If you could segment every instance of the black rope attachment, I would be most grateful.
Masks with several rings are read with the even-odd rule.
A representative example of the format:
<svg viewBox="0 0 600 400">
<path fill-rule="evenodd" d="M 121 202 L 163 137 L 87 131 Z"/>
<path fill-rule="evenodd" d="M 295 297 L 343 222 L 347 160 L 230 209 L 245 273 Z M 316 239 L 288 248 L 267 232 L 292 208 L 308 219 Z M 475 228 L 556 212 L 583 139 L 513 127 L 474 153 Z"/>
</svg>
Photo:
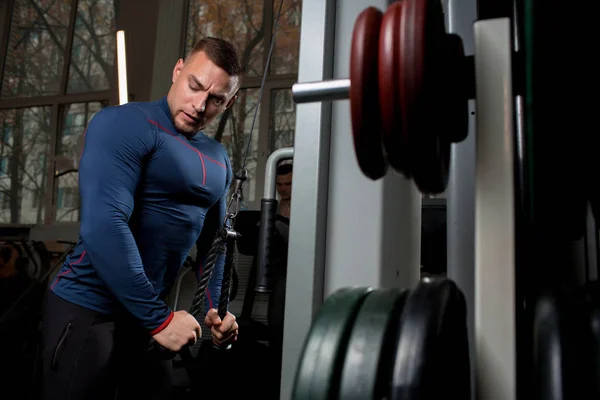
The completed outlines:
<svg viewBox="0 0 600 400">
<path fill-rule="evenodd" d="M 198 283 L 191 307 L 190 312 L 198 321 L 202 321 L 205 310 L 205 305 L 208 287 L 214 268 L 219 256 L 225 254 L 225 261 L 218 310 L 219 317 L 222 319 L 226 317 L 229 306 L 230 295 L 233 272 L 235 265 L 235 249 L 236 241 L 241 235 L 234 228 L 236 218 L 240 208 L 240 204 L 242 197 L 242 190 L 243 184 L 247 179 L 247 170 L 242 168 L 235 175 L 235 182 L 234 187 L 228 207 L 223 226 L 217 230 L 210 250 L 207 256 L 205 265 Z"/>
</svg>

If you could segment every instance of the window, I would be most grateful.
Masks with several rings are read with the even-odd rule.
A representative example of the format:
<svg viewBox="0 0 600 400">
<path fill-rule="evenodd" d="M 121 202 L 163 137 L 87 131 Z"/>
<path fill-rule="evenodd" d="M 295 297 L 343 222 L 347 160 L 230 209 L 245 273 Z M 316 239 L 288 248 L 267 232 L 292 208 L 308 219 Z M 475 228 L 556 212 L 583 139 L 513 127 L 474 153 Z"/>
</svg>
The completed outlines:
<svg viewBox="0 0 600 400">
<path fill-rule="evenodd" d="M 269 147 L 271 152 L 284 147 L 293 147 L 294 143 L 294 137 L 296 117 L 295 109 L 292 97 L 291 89 L 277 89 L 272 91 L 271 96 L 272 100 L 271 105 L 269 139 Z"/>
<path fill-rule="evenodd" d="M 78 164 L 83 148 L 83 138 L 86 127 L 91 118 L 105 105 L 100 102 L 68 104 L 62 107 L 61 118 L 61 135 L 56 142 L 56 157 L 58 168 L 55 176 L 58 192 L 55 204 L 56 208 L 55 221 L 66 222 L 79 221 L 79 202 L 78 179 Z"/>
<path fill-rule="evenodd" d="M 52 223 L 56 221 L 79 221 L 77 165 L 83 133 L 88 120 L 110 100 L 113 83 L 116 45 L 115 0 L 13 0 L 9 25 L 0 27 L 0 38 L 6 37 L 5 62 L 0 75 L 0 130 L 2 137 L 0 144 L 0 190 L 4 207 L 0 212 L 0 223 Z"/>
<path fill-rule="evenodd" d="M 243 165 L 244 157 L 247 143 L 250 136 L 250 131 L 258 101 L 259 89 L 241 89 L 238 95 L 238 98 L 232 107 L 222 114 L 218 121 L 205 129 L 204 132 L 223 144 L 229 155 L 234 173 Z M 258 133 L 255 131 L 252 136 L 252 143 L 247 158 L 246 168 L 248 171 L 248 179 L 245 184 L 243 196 L 245 202 L 251 202 L 255 200 L 256 161 L 258 138 Z"/>
<path fill-rule="evenodd" d="M 47 2 L 39 0 L 15 0 L 13 8 L 9 40 L 1 92 L 2 98 L 28 97 L 58 94 L 65 54 L 64 50 L 68 37 L 68 31 L 71 3 L 63 1 Z"/>
<path fill-rule="evenodd" d="M 278 35 L 275 44 L 271 62 L 270 73 L 278 75 L 292 73 L 297 73 L 298 68 L 300 36 L 301 6 L 300 1 L 288 0 L 284 0 L 281 7 L 281 15 L 278 30 Z M 279 14 L 280 0 L 273 0 L 273 13 L 275 17 Z"/>
<path fill-rule="evenodd" d="M 263 26 L 265 10 L 265 5 L 263 1 L 240 0 L 229 0 L 225 2 L 220 0 L 191 0 L 189 8 L 186 41 L 186 54 L 192 49 L 197 40 L 206 36 L 217 36 L 230 41 L 238 47 L 243 55 L 243 60 L 250 76 L 260 76 L 263 72 L 265 42 L 264 38 L 265 26 Z"/>
<path fill-rule="evenodd" d="M 268 156 L 277 148 L 293 146 L 295 123 L 295 105 L 291 99 L 291 87 L 297 80 L 302 1 L 298 0 L 283 0 L 275 44 L 261 102 L 257 104 L 263 74 L 265 70 L 270 42 L 281 2 L 277 0 L 252 1 L 248 0 L 232 0 L 225 2 L 218 0 L 190 0 L 188 9 L 185 47 L 186 55 L 198 40 L 206 36 L 216 36 L 229 40 L 237 46 L 241 53 L 248 72 L 236 103 L 211 125 L 204 132 L 223 144 L 228 151 L 234 171 L 241 166 L 256 108 L 259 107 L 246 166 L 249 177 L 244 186 L 244 202 L 251 208 L 259 208 L 264 182 L 264 170 Z"/>
<path fill-rule="evenodd" d="M 0 143 L 0 159 L 6 167 L 5 172 L 0 177 L 0 190 L 3 194 L 3 202 L 5 206 L 0 212 L 0 223 L 28 223 L 35 224 L 43 222 L 46 209 L 35 200 L 43 197 L 47 189 L 47 156 L 49 152 L 51 140 L 50 130 L 51 118 L 51 107 L 33 107 L 10 110 L 0 110 L 0 125 L 11 124 L 13 128 L 11 139 L 7 142 Z"/>
</svg>

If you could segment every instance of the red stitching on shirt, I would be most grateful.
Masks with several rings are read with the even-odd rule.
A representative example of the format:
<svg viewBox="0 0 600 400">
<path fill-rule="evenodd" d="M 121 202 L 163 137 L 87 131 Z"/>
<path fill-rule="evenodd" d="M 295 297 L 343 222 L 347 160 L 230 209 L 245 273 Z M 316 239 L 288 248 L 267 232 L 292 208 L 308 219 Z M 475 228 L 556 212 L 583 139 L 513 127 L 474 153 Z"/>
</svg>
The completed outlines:
<svg viewBox="0 0 600 400">
<path fill-rule="evenodd" d="M 59 274 L 58 274 L 50 289 L 53 290 L 53 289 L 58 282 L 60 278 L 61 277 L 66 275 L 72 271 L 72 269 L 70 268 L 63 272 Z M 85 250 L 84 250 L 81 255 L 79 259 L 75 262 L 68 263 L 68 267 L 71 267 L 78 264 L 82 261 L 87 251 Z"/>
<path fill-rule="evenodd" d="M 205 158 L 220 166 L 225 169 L 226 169 L 225 165 L 222 163 L 207 156 L 206 155 L 184 141 L 176 135 L 169 130 L 158 123 L 158 122 L 148 119 L 149 122 L 155 125 L 162 130 L 166 132 L 175 138 L 182 143 L 187 147 L 195 151 L 200 157 L 201 158 Z"/>
</svg>

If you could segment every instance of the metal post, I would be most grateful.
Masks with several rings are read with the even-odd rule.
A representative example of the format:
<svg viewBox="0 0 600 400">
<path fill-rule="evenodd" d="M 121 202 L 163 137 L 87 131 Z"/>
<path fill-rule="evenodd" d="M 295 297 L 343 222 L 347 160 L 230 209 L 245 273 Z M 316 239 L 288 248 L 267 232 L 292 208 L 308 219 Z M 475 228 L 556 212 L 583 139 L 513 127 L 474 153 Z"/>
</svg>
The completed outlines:
<svg viewBox="0 0 600 400">
<path fill-rule="evenodd" d="M 509 17 L 479 21 L 474 24 L 477 115 L 476 173 L 475 188 L 475 335 L 477 374 L 477 398 L 488 400 L 515 400 L 516 394 L 515 251 L 514 126 L 514 99 L 512 91 L 512 53 L 511 22 Z"/>
<path fill-rule="evenodd" d="M 297 364 L 300 356 L 301 347 L 315 314 L 323 299 L 323 279 L 325 264 L 325 253 L 327 221 L 327 200 L 329 180 L 329 164 L 331 109 L 331 103 L 324 102 L 298 105 L 296 123 L 294 147 L 294 183 L 292 187 L 292 197 L 288 252 L 286 288 L 285 315 L 292 316 L 284 319 L 284 328 L 280 400 L 289 400 L 291 396 Z M 336 0 L 303 0 L 302 9 L 302 22 L 300 40 L 298 80 L 307 82 L 332 79 L 333 73 L 333 59 L 336 7 Z"/>
<path fill-rule="evenodd" d="M 449 185 L 446 192 L 447 202 L 447 276 L 457 284 L 465 295 L 467 306 L 467 322 L 470 352 L 472 385 L 472 397 L 475 397 L 475 376 L 476 362 L 474 340 L 475 336 L 474 327 L 474 316 L 475 300 L 474 285 L 475 255 L 474 251 L 475 241 L 475 160 L 476 145 L 475 114 L 475 100 L 469 100 L 469 129 L 468 136 L 463 142 L 452 145 L 452 158 Z M 448 31 L 459 35 L 463 42 L 465 55 L 470 56 L 474 54 L 473 24 L 477 17 L 477 7 L 476 0 L 447 0 L 445 11 L 447 19 Z"/>
</svg>

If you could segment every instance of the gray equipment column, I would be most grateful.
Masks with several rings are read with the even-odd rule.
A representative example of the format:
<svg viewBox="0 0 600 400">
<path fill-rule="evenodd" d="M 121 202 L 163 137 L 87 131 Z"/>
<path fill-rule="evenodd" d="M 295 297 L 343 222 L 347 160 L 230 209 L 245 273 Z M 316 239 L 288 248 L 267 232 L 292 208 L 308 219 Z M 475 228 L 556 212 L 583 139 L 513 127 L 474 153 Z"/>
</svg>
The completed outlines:
<svg viewBox="0 0 600 400">
<path fill-rule="evenodd" d="M 474 291 L 475 203 L 475 161 L 476 143 L 475 120 L 475 100 L 469 100 L 469 133 L 465 141 L 452 145 L 452 155 L 449 185 L 447 191 L 447 273 L 449 278 L 455 281 L 465 295 L 467 306 L 467 321 L 471 362 L 472 392 L 474 397 L 476 362 L 474 348 L 474 318 L 475 296 Z M 466 56 L 474 55 L 473 25 L 477 17 L 477 7 L 476 0 L 447 0 L 445 8 L 448 32 L 460 35 Z"/>
<path fill-rule="evenodd" d="M 278 207 L 276 195 L 277 168 L 279 163 L 284 160 L 292 159 L 294 154 L 294 149 L 289 147 L 276 150 L 268 157 L 265 168 L 264 189 L 264 193 L 261 202 L 260 225 L 258 236 L 258 243 L 256 256 L 255 260 L 256 264 L 256 282 L 255 291 L 263 293 L 268 293 L 273 290 L 269 278 L 271 275 L 269 269 L 272 268 L 272 241 L 276 231 L 276 218 Z"/>
<path fill-rule="evenodd" d="M 281 387 L 280 398 L 284 400 L 290 399 L 297 365 L 304 340 L 314 316 L 323 299 L 323 273 L 325 266 L 325 251 L 327 204 L 327 190 L 329 182 L 329 152 L 331 113 L 331 104 L 326 102 L 318 102 L 298 105 L 296 123 L 294 147 L 294 171 L 289 236 L 283 345 Z M 305 82 L 331 79 L 333 75 L 333 56 L 336 0 L 304 0 L 302 6 L 302 19 L 300 39 L 298 79 Z"/>
<path fill-rule="evenodd" d="M 515 250 L 514 127 L 514 105 L 512 71 L 511 21 L 507 17 L 480 21 L 474 23 L 477 127 L 475 198 L 475 337 L 477 372 L 477 398 L 488 400 L 515 400 L 516 392 Z"/>
</svg>

